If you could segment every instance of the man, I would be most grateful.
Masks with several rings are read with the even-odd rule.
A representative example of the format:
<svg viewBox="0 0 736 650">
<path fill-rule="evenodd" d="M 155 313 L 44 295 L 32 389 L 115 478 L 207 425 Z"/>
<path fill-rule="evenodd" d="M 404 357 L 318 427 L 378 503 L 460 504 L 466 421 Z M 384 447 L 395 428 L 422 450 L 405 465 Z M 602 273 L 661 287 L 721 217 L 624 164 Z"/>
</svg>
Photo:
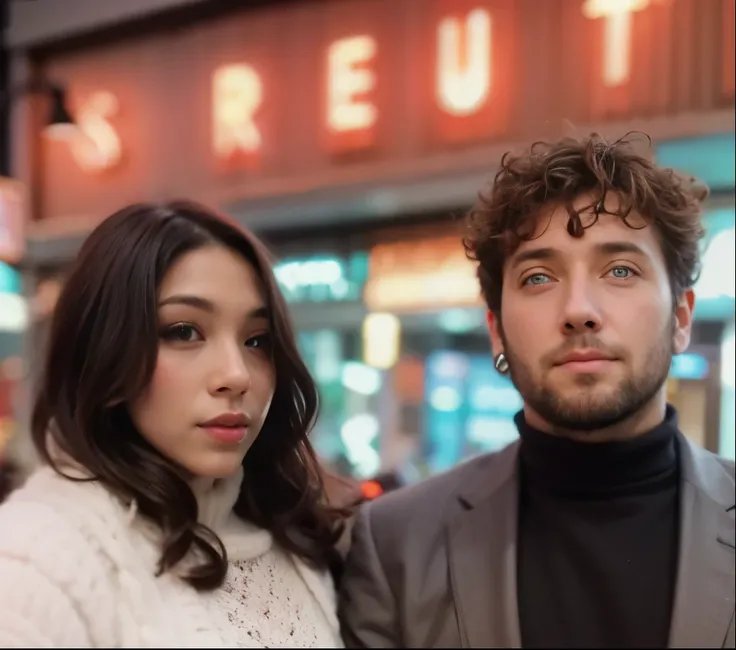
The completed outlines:
<svg viewBox="0 0 736 650">
<path fill-rule="evenodd" d="M 734 465 L 694 445 L 678 429 L 676 412 L 666 404 L 666 381 L 673 354 L 682 353 L 689 345 L 702 228 L 700 203 L 705 192 L 641 157 L 626 140 L 610 144 L 596 136 L 536 146 L 523 155 L 505 157 L 492 187 L 469 214 L 465 250 L 476 260 L 497 371 L 509 374 L 525 403 L 516 420 L 521 440 L 499 452 L 474 459 L 445 474 L 365 505 L 357 522 L 342 589 L 341 618 L 348 647 L 544 647 L 551 648 L 734 647 Z"/>
</svg>

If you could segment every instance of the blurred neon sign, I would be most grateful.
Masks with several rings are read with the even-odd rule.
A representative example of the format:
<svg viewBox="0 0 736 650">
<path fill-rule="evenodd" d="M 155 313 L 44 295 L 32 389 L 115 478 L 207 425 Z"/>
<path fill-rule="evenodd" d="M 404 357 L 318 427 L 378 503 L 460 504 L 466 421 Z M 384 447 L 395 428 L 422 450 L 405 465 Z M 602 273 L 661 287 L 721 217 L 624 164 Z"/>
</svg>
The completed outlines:
<svg viewBox="0 0 736 650">
<path fill-rule="evenodd" d="M 619 86 L 627 82 L 630 76 L 631 38 L 631 31 L 632 13 L 646 9 L 650 4 L 650 0 L 585 0 L 583 7 L 583 14 L 589 19 L 597 19 L 601 18 L 605 20 L 603 46 L 604 50 L 603 61 L 603 80 L 605 85 L 609 87 Z"/>
<path fill-rule="evenodd" d="M 446 17 L 439 22 L 437 33 L 436 93 L 439 107 L 451 115 L 464 116 L 477 112 L 488 99 L 492 84 L 492 18 L 490 12 L 484 9 L 475 9 L 468 14 L 463 22 L 454 17 Z"/>
<path fill-rule="evenodd" d="M 377 41 L 369 35 L 361 35 L 335 41 L 328 47 L 327 102 L 326 122 L 330 130 L 336 133 L 362 132 L 371 129 L 378 119 L 378 109 L 369 97 L 376 83 L 375 72 L 369 67 L 377 52 Z"/>
<path fill-rule="evenodd" d="M 499 53 L 500 13 L 479 0 L 475 6 L 470 5 L 467 12 L 440 14 L 432 26 L 436 57 L 432 63 L 435 103 L 441 113 L 449 117 L 464 119 L 480 115 L 493 101 L 493 95 L 500 91 L 494 72 Z M 330 149 L 362 149 L 373 145 L 381 111 L 375 99 L 379 79 L 377 67 L 380 54 L 380 43 L 374 35 L 361 32 L 329 41 L 323 55 L 326 82 L 323 88 L 323 118 Z M 263 148 L 263 139 L 257 123 L 258 110 L 268 101 L 267 85 L 261 73 L 246 62 L 234 62 L 217 68 L 212 76 L 213 128 L 212 148 L 218 158 L 227 158 L 237 151 L 250 155 L 256 154 Z M 581 7 L 585 18 L 603 21 L 603 50 L 601 75 L 605 86 L 614 88 L 628 83 L 631 75 L 632 27 L 633 14 L 668 0 L 583 0 Z"/>
<path fill-rule="evenodd" d="M 406 310 L 451 306 L 471 306 L 481 304 L 475 265 L 466 258 L 464 251 L 452 236 L 415 242 L 410 241 L 381 244 L 371 249 L 368 281 L 364 293 L 365 302 L 370 309 L 377 311 Z"/>
<path fill-rule="evenodd" d="M 366 254 L 358 252 L 346 259 L 328 255 L 286 259 L 276 264 L 274 271 L 278 283 L 289 302 L 327 302 L 351 300 L 359 300 L 368 270 L 368 262 Z"/>
<path fill-rule="evenodd" d="M 228 159 L 237 154 L 253 156 L 260 152 L 262 141 L 261 133 L 255 122 L 255 118 L 263 98 L 263 89 L 260 77 L 253 67 L 245 64 L 224 65 L 215 71 L 212 80 L 212 109 L 213 117 L 212 146 L 217 156 Z"/>
<path fill-rule="evenodd" d="M 517 82 L 517 62 L 525 55 L 517 29 L 526 13 L 514 0 L 462 0 L 427 0 L 426 16 L 408 36 L 407 42 L 427 49 L 426 53 L 406 59 L 404 49 L 383 41 L 385 29 L 370 16 L 354 30 L 355 20 L 326 18 L 330 29 L 315 29 L 315 36 L 304 41 L 321 40 L 316 50 L 317 66 L 307 65 L 297 69 L 315 71 L 314 79 L 299 87 L 301 93 L 316 89 L 318 110 L 306 113 L 319 121 L 312 127 L 326 135 L 324 142 L 331 151 L 360 150 L 381 144 L 382 152 L 397 153 L 403 145 L 378 140 L 382 121 L 408 115 L 393 98 L 384 106 L 381 100 L 406 89 L 405 105 L 421 92 L 421 112 L 406 139 L 427 139 L 433 144 L 507 136 L 516 98 L 524 85 Z M 257 60 L 237 56 L 207 69 L 207 145 L 216 163 L 239 161 L 257 165 L 267 147 L 278 155 L 268 156 L 274 167 L 285 165 L 290 168 L 313 161 L 309 157 L 281 155 L 279 142 L 271 142 L 271 137 L 281 137 L 284 123 L 303 114 L 296 102 L 280 111 L 273 103 L 290 95 L 289 80 L 272 79 L 269 70 L 296 70 L 291 66 L 261 66 Z M 574 10 L 580 21 L 601 23 L 591 26 L 596 34 L 601 27 L 603 52 L 599 77 L 607 87 L 616 88 L 629 82 L 632 74 L 633 17 L 669 0 L 576 0 Z M 110 169 L 122 160 L 123 150 L 115 117 L 119 108 L 117 99 L 109 93 L 94 93 L 80 109 L 78 121 L 86 136 L 73 146 L 75 159 L 86 172 Z M 724 38 L 724 52 L 733 53 L 732 39 Z M 311 145 L 310 138 L 299 138 L 298 147 Z M 733 1 L 724 2 L 725 11 L 732 11 Z M 281 58 L 276 50 L 270 53 L 273 59 Z M 264 38 L 264 42 L 278 42 L 277 38 Z M 344 32 L 333 33 L 335 24 Z"/>
<path fill-rule="evenodd" d="M 81 104 L 75 117 L 79 132 L 70 141 L 71 154 L 81 169 L 88 173 L 98 173 L 112 168 L 119 164 L 122 158 L 122 147 L 120 135 L 110 120 L 118 113 L 119 105 L 117 97 L 112 93 L 105 91 L 100 91 L 92 94 Z"/>
<path fill-rule="evenodd" d="M 432 63 L 434 101 L 441 114 L 461 120 L 480 116 L 491 104 L 499 82 L 495 77 L 502 17 L 498 10 L 490 9 L 483 0 L 478 0 L 476 6 L 469 5 L 468 11 L 440 14 L 432 26 L 436 57 Z M 379 81 L 378 64 L 381 52 L 379 40 L 369 32 L 360 32 L 329 41 L 322 55 L 326 81 L 322 89 L 322 120 L 330 150 L 362 149 L 374 145 L 381 112 L 376 100 Z M 237 153 L 252 159 L 262 151 L 264 139 L 257 121 L 259 113 L 269 100 L 268 84 L 262 73 L 245 60 L 221 65 L 212 73 L 212 149 L 217 159 L 227 160 Z M 628 82 L 631 72 L 632 15 L 664 0 L 582 0 L 582 12 L 586 18 L 604 21 L 602 80 L 607 87 L 616 87 Z"/>
<path fill-rule="evenodd" d="M 324 88 L 324 122 L 328 136 L 328 145 L 332 150 L 359 149 L 371 146 L 375 140 L 375 128 L 381 115 L 374 97 L 378 79 L 375 66 L 379 50 L 378 40 L 370 34 L 359 34 L 334 40 L 327 47 L 325 56 L 326 84 Z M 437 52 L 435 64 L 435 99 L 440 110 L 447 115 L 461 118 L 476 115 L 488 104 L 493 82 L 492 69 L 493 65 L 492 12 L 479 6 L 460 17 L 449 15 L 440 17 L 435 26 Z M 212 149 L 217 159 L 227 160 L 238 154 L 253 159 L 263 148 L 263 138 L 257 122 L 258 112 L 267 99 L 264 80 L 261 74 L 247 62 L 235 62 L 218 67 L 212 74 Z"/>
</svg>

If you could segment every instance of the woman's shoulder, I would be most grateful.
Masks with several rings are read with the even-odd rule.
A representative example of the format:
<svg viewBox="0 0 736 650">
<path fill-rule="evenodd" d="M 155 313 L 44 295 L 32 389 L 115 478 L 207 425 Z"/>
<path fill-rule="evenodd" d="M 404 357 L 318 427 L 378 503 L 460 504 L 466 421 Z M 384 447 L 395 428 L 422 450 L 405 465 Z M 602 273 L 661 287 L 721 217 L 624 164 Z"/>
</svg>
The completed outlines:
<svg viewBox="0 0 736 650">
<path fill-rule="evenodd" d="M 14 491 L 0 507 L 0 554 L 11 552 L 17 555 L 26 556 L 34 552 L 48 553 L 59 561 L 65 557 L 102 549 L 105 545 L 105 541 L 114 531 L 117 523 L 125 519 L 125 508 L 116 498 L 96 482 L 78 481 L 61 476 L 47 466 L 35 471 L 23 485 Z"/>
<path fill-rule="evenodd" d="M 112 510 L 99 486 L 77 484 L 54 474 L 52 470 L 42 469 L 36 472 L 0 506 L 0 643 L 23 644 L 91 643 L 114 618 L 115 614 L 112 600 L 114 568 L 105 534 L 106 508 Z"/>
</svg>

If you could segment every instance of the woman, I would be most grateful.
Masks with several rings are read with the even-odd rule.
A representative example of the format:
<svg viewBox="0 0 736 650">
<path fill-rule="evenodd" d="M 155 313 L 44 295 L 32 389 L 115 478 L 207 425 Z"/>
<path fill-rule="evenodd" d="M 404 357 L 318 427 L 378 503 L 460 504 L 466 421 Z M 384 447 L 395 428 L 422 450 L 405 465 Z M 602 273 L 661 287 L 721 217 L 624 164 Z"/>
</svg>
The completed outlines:
<svg viewBox="0 0 736 650">
<path fill-rule="evenodd" d="M 336 647 L 340 645 L 331 569 L 340 561 L 334 548 L 342 529 L 343 512 L 325 503 L 321 474 L 307 436 L 317 413 L 317 390 L 296 348 L 293 332 L 264 247 L 253 235 L 198 206 L 178 203 L 166 206 L 136 205 L 116 213 L 100 225 L 85 242 L 57 304 L 42 383 L 32 419 L 32 439 L 45 465 L 0 507 L 0 646 L 153 647 L 273 646 Z"/>
</svg>

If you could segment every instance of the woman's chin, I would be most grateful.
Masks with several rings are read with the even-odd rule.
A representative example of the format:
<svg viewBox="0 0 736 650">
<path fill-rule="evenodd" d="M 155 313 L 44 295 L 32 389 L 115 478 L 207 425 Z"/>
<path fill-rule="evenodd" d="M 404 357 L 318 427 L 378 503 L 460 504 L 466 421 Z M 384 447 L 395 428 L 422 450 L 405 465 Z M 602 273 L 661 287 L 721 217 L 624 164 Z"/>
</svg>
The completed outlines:
<svg viewBox="0 0 736 650">
<path fill-rule="evenodd" d="M 233 476 L 241 468 L 243 459 L 243 454 L 227 453 L 221 453 L 217 454 L 213 454 L 211 458 L 201 458 L 196 462 L 187 464 L 187 469 L 192 475 L 200 478 L 219 479 L 224 479 Z"/>
</svg>

